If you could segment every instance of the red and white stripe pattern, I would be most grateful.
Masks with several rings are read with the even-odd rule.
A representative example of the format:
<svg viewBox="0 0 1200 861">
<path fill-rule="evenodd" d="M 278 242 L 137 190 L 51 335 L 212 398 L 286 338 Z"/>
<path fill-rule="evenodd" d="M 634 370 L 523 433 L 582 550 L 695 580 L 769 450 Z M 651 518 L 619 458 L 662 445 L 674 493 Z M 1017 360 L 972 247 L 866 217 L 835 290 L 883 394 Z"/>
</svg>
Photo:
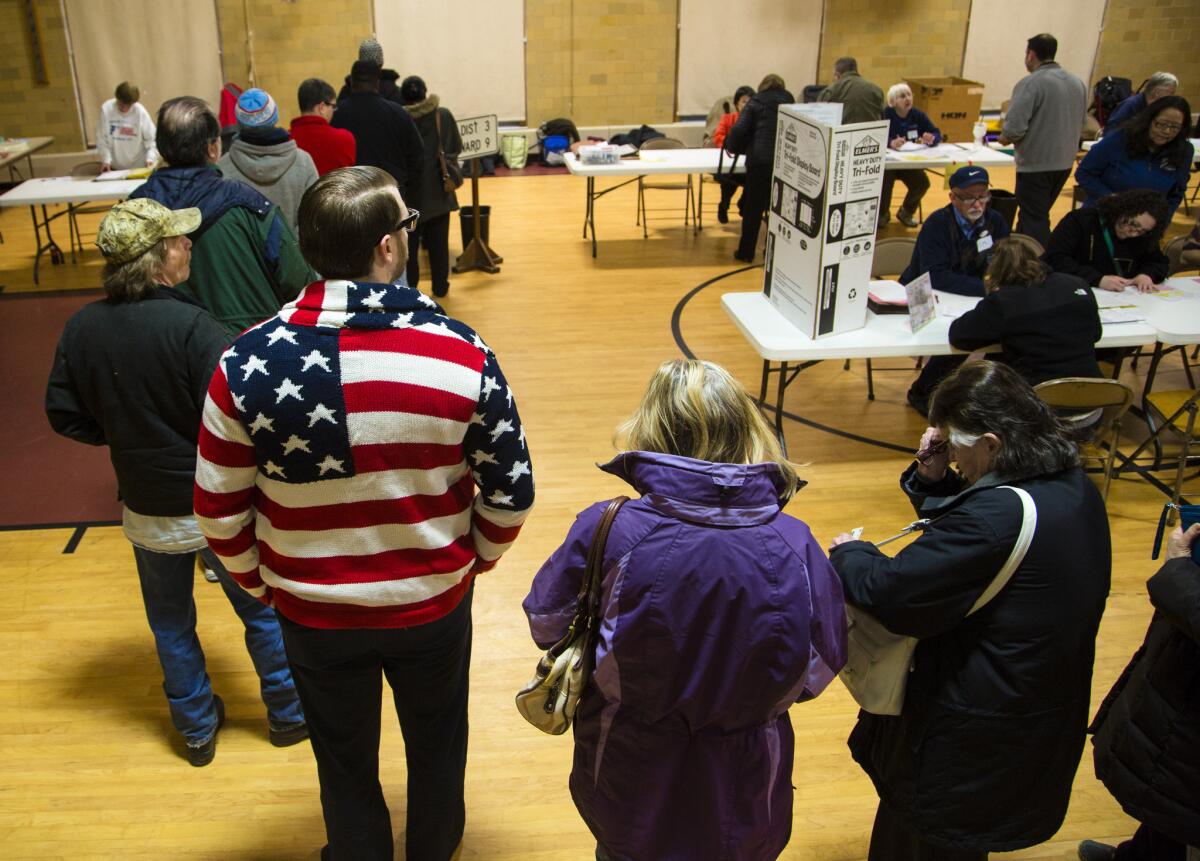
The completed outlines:
<svg viewBox="0 0 1200 861">
<path fill-rule="evenodd" d="M 415 290 L 391 285 L 317 281 L 277 316 L 242 335 L 224 356 L 210 384 L 199 442 L 194 510 L 210 544 L 238 583 L 292 620 L 311 627 L 406 627 L 438 619 L 456 607 L 476 572 L 490 568 L 515 539 L 534 499 L 529 456 L 512 396 L 491 352 L 471 329 L 444 316 Z"/>
</svg>

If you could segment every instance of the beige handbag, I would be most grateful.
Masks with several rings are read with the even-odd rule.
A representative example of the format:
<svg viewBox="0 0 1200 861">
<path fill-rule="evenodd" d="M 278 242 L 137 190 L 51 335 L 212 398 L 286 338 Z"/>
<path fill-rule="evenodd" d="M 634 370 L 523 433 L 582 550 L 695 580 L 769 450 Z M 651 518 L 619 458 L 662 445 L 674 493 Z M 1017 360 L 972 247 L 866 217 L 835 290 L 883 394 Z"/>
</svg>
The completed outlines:
<svg viewBox="0 0 1200 861">
<path fill-rule="evenodd" d="M 903 706 L 909 673 L 912 669 L 914 653 L 918 639 L 895 634 L 867 612 L 846 603 L 848 652 L 846 663 L 838 676 L 863 710 L 878 715 L 900 715 Z M 1031 496 L 1023 489 L 1011 486 L 1000 486 L 1016 492 L 1022 501 L 1023 520 L 1016 542 L 1004 566 L 968 612 L 967 617 L 982 608 L 1004 587 L 1023 560 L 1032 540 L 1037 521 L 1036 506 Z M 922 528 L 929 523 L 918 521 Z"/>
<path fill-rule="evenodd" d="M 608 504 L 590 544 L 576 611 L 566 635 L 543 655 L 539 661 L 533 679 L 515 695 L 517 710 L 531 724 L 543 732 L 556 735 L 564 733 L 571 724 L 581 695 L 589 682 L 593 666 L 600 611 L 600 592 L 603 576 L 603 557 L 608 535 L 617 512 L 629 497 L 619 496 Z"/>
</svg>

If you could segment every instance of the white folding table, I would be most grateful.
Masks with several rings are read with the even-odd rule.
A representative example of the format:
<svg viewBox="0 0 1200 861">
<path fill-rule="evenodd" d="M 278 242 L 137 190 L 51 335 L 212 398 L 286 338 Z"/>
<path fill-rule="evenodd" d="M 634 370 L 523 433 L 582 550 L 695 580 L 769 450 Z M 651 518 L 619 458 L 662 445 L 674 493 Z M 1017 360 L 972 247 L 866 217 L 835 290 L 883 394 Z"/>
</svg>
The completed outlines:
<svg viewBox="0 0 1200 861">
<path fill-rule="evenodd" d="M 51 234 L 51 222 L 70 213 L 70 205 L 106 200 L 123 200 L 143 183 L 146 179 L 105 181 L 67 177 L 29 179 L 0 196 L 0 207 L 29 206 L 37 244 L 34 266 L 34 283 L 39 284 L 39 268 L 41 255 L 49 250 L 52 264 L 63 263 L 64 255 Z M 69 208 L 51 214 L 47 212 L 47 206 L 66 203 Z M 40 206 L 41 218 L 37 217 Z M 42 228 L 46 233 L 43 241 Z"/>
<path fill-rule="evenodd" d="M 39 136 L 34 137 L 0 141 L 0 168 L 7 168 L 9 172 L 9 178 L 12 182 L 19 174 L 16 164 L 23 158 L 26 162 L 31 179 L 34 174 L 31 155 L 48 146 L 54 141 L 53 136 Z"/>
</svg>

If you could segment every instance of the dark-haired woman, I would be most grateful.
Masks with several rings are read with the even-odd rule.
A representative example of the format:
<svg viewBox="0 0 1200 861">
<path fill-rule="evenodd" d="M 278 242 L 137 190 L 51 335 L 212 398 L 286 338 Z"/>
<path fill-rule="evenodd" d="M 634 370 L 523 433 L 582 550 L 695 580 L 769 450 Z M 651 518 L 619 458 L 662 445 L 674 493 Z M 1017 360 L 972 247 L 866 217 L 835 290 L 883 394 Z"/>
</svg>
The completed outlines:
<svg viewBox="0 0 1200 861">
<path fill-rule="evenodd" d="M 997 362 L 966 363 L 935 389 L 917 461 L 902 475 L 902 485 L 920 516 L 932 519 L 918 539 L 890 558 L 869 542 L 835 537 L 830 558 L 843 583 L 846 602 L 865 609 L 894 633 L 919 638 L 900 716 L 862 714 L 850 738 L 851 753 L 872 779 L 880 796 L 869 854 L 871 861 L 910 859 L 985 861 L 988 853 L 1014 850 L 1050 839 L 1064 819 L 1087 725 L 1095 637 L 1110 584 L 1109 524 L 1099 491 L 1078 466 L 1078 454 L 1059 420 L 1015 371 Z M 968 612 L 1000 572 L 1015 547 L 1023 518 L 1022 499 L 1004 484 L 1020 487 L 1034 500 L 1038 520 L 1029 548 L 1007 583 L 974 614 Z M 956 460 L 961 474 L 948 470 Z"/>
<path fill-rule="evenodd" d="M 1150 292 L 1167 277 L 1169 262 L 1158 245 L 1169 220 L 1167 201 L 1161 194 L 1150 190 L 1134 189 L 1112 194 L 1102 199 L 1097 206 L 1068 212 L 1054 230 L 1042 258 L 1053 271 L 1078 276 L 1090 286 L 1117 292 L 1132 286 L 1141 292 Z"/>
<path fill-rule="evenodd" d="M 1076 181 L 1089 193 L 1084 207 L 1094 206 L 1108 194 L 1134 188 L 1149 189 L 1162 193 L 1168 201 L 1168 222 L 1181 202 L 1187 186 L 1194 156 L 1193 146 L 1188 139 L 1191 111 L 1188 102 L 1180 96 L 1166 96 L 1155 101 L 1128 121 L 1121 129 L 1098 142 L 1082 160 L 1075 173 Z"/>
<path fill-rule="evenodd" d="M 733 107 L 734 111 L 721 117 L 711 139 L 713 147 L 723 147 L 729 130 L 733 127 L 743 110 L 755 93 L 752 87 L 744 85 L 738 87 L 735 93 Z M 723 224 L 728 222 L 728 210 L 734 193 L 737 188 L 744 185 L 745 179 L 744 175 L 720 174 L 717 178 L 721 192 L 717 213 L 718 222 Z"/>
<path fill-rule="evenodd" d="M 456 120 L 449 110 L 441 106 L 437 94 L 428 94 L 425 82 L 418 76 L 408 76 L 402 83 L 399 90 L 405 106 L 420 132 L 424 152 L 423 173 L 409 183 L 409 194 L 416 198 L 405 202 L 421 211 L 419 224 L 409 235 L 409 253 L 406 273 L 408 285 L 416 289 L 419 281 L 419 250 L 423 242 L 429 254 L 432 294 L 439 298 L 448 294 L 450 269 L 448 242 L 450 213 L 460 209 L 455 192 L 446 190 L 443 181 L 442 162 L 439 158 L 439 139 L 442 154 L 448 168 L 456 161 L 463 147 Z"/>
<path fill-rule="evenodd" d="M 987 296 L 973 308 L 951 322 L 948 339 L 954 348 L 971 351 L 999 343 L 1002 349 L 1002 360 L 1032 385 L 1060 377 L 1101 377 L 1093 344 L 1101 338 L 1102 327 L 1095 295 L 1078 276 L 1051 272 L 1028 245 L 1014 239 L 1003 239 L 997 243 L 984 280 Z"/>
<path fill-rule="evenodd" d="M 769 74 L 760 83 L 757 94 L 752 97 L 727 135 L 724 148 L 730 153 L 745 154 L 746 177 L 742 200 L 742 225 L 739 245 L 734 254 L 735 259 L 749 263 L 754 261 L 762 218 L 769 201 L 778 111 L 780 105 L 795 102 L 794 98 L 779 75 Z"/>
</svg>

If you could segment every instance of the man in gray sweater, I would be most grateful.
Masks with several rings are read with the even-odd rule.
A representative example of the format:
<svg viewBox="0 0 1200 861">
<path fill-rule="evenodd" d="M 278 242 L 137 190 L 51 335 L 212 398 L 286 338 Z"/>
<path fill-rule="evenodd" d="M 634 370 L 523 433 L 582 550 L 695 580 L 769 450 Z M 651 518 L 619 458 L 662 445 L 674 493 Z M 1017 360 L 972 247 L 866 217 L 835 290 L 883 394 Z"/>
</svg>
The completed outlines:
<svg viewBox="0 0 1200 861">
<path fill-rule="evenodd" d="M 1031 73 L 1016 84 L 1004 123 L 1000 143 L 1014 143 L 1017 175 L 1015 191 L 1019 207 L 1019 216 L 1015 231 L 1034 237 L 1045 247 L 1050 237 L 1049 212 L 1069 176 L 1078 148 L 1087 104 L 1087 88 L 1083 81 L 1056 63 L 1057 40 L 1050 34 L 1040 34 L 1028 39 L 1024 66 Z"/>
</svg>

